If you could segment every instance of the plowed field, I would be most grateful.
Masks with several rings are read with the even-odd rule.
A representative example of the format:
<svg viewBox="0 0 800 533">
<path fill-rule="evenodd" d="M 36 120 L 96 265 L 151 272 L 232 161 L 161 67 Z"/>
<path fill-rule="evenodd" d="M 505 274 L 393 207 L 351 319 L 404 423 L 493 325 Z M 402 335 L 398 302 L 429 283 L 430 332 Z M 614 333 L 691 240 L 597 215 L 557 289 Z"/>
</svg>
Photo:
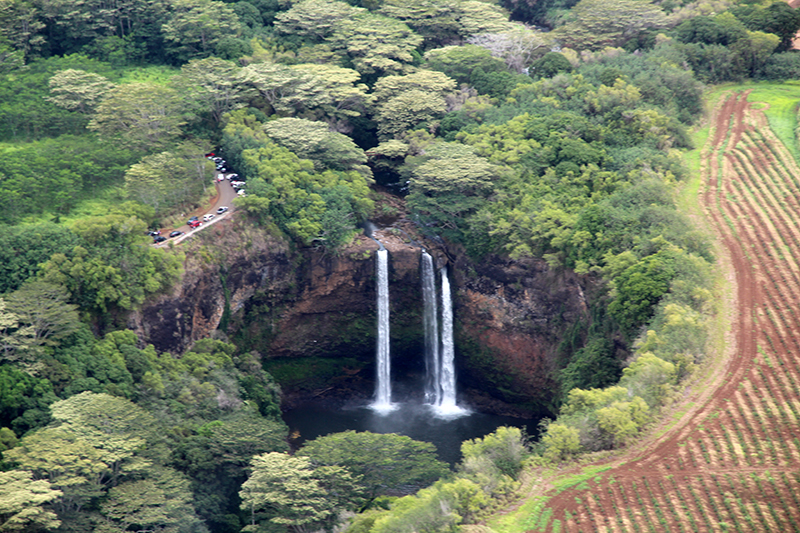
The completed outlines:
<svg viewBox="0 0 800 533">
<path fill-rule="evenodd" d="M 800 168 L 782 143 L 774 136 L 763 113 L 747 102 L 747 93 L 737 93 L 725 98 L 714 112 L 714 126 L 704 150 L 702 203 L 708 217 L 729 255 L 737 289 L 732 335 L 735 345 L 729 357 L 699 393 L 691 410 L 677 426 L 637 454 L 638 459 L 627 461 L 578 486 L 554 497 L 548 502 L 550 522 L 542 530 L 577 532 L 652 532 L 737 531 L 741 533 L 800 531 Z"/>
</svg>

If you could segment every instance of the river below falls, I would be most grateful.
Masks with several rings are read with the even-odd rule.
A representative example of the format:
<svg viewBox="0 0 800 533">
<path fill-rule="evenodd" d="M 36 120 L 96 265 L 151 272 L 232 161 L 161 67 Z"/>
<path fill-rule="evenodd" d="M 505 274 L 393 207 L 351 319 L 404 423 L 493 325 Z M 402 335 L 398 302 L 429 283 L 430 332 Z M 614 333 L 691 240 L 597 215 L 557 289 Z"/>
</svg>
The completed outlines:
<svg viewBox="0 0 800 533">
<path fill-rule="evenodd" d="M 300 446 L 302 442 L 332 433 L 350 430 L 378 433 L 396 433 L 421 441 L 432 442 L 436 447 L 440 459 L 453 465 L 461 459 L 460 447 L 463 440 L 481 437 L 494 431 L 497 427 L 505 425 L 524 428 L 531 437 L 537 435 L 538 419 L 524 419 L 476 412 L 472 411 L 458 416 L 438 414 L 431 406 L 415 400 L 395 403 L 394 411 L 378 412 L 363 403 L 334 408 L 324 401 L 310 402 L 284 413 L 283 418 L 289 428 L 293 446 Z"/>
</svg>

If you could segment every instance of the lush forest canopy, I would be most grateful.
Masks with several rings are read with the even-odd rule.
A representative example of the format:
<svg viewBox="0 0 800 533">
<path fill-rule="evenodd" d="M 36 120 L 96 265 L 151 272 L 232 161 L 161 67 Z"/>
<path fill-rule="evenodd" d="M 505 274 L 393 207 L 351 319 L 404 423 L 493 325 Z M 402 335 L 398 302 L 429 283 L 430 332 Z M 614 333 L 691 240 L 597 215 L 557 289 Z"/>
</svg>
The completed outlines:
<svg viewBox="0 0 800 533">
<path fill-rule="evenodd" d="M 203 339 L 184 354 L 159 353 L 125 329 L 127 315 L 180 279 L 182 254 L 150 247 L 145 233 L 204 202 L 215 170 L 203 154 L 218 150 L 247 184 L 247 195 L 235 204 L 254 224 L 296 243 L 337 253 L 374 212 L 376 183 L 403 198 L 420 231 L 462 246 L 474 260 L 498 255 L 544 258 L 553 269 L 571 269 L 590 282 L 591 323 L 578 325 L 565 341 L 555 403 L 562 405 L 558 419 L 545 425 L 535 456 L 557 461 L 580 452 L 616 447 L 631 441 L 703 355 L 712 254 L 702 235 L 676 210 L 674 195 L 686 177 L 680 151 L 691 147 L 686 131 L 701 116 L 703 84 L 752 79 L 781 80 L 800 77 L 800 55 L 790 49 L 800 14 L 780 1 L 592 0 L 286 0 L 0 0 L 0 531 L 305 531 L 336 526 L 345 512 L 356 513 L 351 532 L 445 531 L 478 520 L 512 493 L 529 448 L 526 437 L 511 427 L 462 445 L 462 460 L 453 472 L 437 460 L 431 446 L 402 437 L 352 433 L 321 437 L 290 456 L 280 412 L 280 389 L 261 366 L 261 355 L 219 340 Z"/>
</svg>

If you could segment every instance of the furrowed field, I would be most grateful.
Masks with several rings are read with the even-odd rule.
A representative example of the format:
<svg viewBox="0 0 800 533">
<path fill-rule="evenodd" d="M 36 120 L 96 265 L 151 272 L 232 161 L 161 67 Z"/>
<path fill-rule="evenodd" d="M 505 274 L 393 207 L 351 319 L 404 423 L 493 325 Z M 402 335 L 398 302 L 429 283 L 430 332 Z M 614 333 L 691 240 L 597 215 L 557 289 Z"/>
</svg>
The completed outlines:
<svg viewBox="0 0 800 533">
<path fill-rule="evenodd" d="M 711 131 L 701 153 L 701 206 L 723 245 L 721 262 L 731 264 L 736 290 L 731 296 L 731 330 L 728 335 L 728 355 L 710 366 L 704 379 L 686 390 L 688 399 L 680 420 L 653 442 L 634 447 L 631 454 L 612 463 L 587 468 L 553 488 L 533 506 L 530 502 L 491 525 L 501 531 L 602 532 L 800 531 L 800 222 L 800 168 L 792 154 L 794 147 L 786 147 L 771 128 L 764 112 L 768 105 L 756 101 L 749 91 L 727 93 L 713 111 Z"/>
</svg>

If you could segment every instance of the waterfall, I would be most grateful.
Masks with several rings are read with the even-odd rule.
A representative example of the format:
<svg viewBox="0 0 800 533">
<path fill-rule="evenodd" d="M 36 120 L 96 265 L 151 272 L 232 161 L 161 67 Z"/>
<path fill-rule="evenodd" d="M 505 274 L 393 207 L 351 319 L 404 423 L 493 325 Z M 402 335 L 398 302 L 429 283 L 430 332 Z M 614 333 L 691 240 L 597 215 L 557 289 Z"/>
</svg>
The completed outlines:
<svg viewBox="0 0 800 533">
<path fill-rule="evenodd" d="M 440 395 L 440 373 L 437 301 L 435 278 L 435 272 L 432 257 L 423 250 L 422 255 L 422 283 L 424 342 L 426 371 L 425 390 L 425 402 L 437 406 Z"/>
<path fill-rule="evenodd" d="M 449 281 L 445 267 L 442 267 L 441 274 L 442 340 L 441 345 L 441 366 L 439 384 L 441 395 L 438 402 L 438 406 L 442 411 L 449 412 L 456 410 L 456 385 L 454 363 L 453 325 L 452 304 Z"/>
<path fill-rule="evenodd" d="M 388 252 L 382 247 L 376 254 L 377 296 L 377 317 L 378 321 L 377 334 L 377 347 L 376 351 L 377 361 L 377 373 L 376 398 L 372 408 L 381 411 L 387 411 L 393 409 L 391 401 L 391 381 L 389 335 L 389 301 L 388 278 Z"/>
</svg>

